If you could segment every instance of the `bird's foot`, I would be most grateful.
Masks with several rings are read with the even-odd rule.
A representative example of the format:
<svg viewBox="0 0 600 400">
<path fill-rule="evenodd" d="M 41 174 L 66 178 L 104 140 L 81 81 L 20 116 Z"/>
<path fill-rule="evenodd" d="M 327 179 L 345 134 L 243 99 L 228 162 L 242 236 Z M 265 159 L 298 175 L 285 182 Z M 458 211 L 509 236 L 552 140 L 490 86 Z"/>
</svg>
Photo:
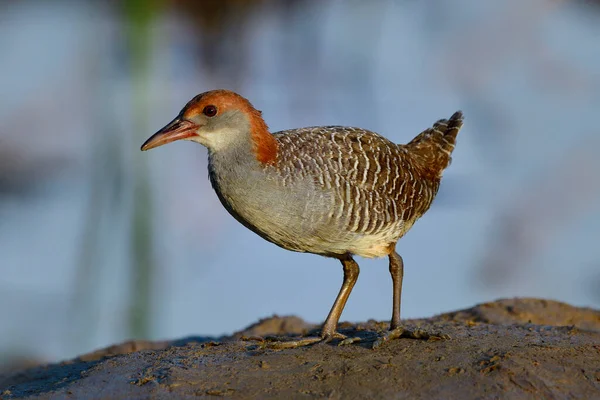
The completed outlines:
<svg viewBox="0 0 600 400">
<path fill-rule="evenodd" d="M 286 338 L 278 337 L 266 337 L 264 338 L 260 337 L 240 338 L 244 341 L 252 341 L 259 342 L 261 348 L 278 349 L 284 349 L 297 348 L 317 344 L 327 344 L 334 340 L 347 340 L 346 336 L 337 332 L 331 334 L 320 336 L 313 336 L 303 337 L 296 340 L 287 340 Z"/>
<path fill-rule="evenodd" d="M 374 342 L 372 348 L 377 349 L 386 342 L 392 340 L 401 338 L 405 338 L 421 340 L 429 340 L 433 341 L 438 340 L 445 340 L 450 339 L 450 336 L 446 334 L 436 333 L 431 333 L 421 329 L 410 330 L 406 328 L 402 327 L 397 327 L 386 332 L 378 337 Z"/>
<path fill-rule="evenodd" d="M 381 334 L 377 334 L 374 340 L 373 337 L 350 337 L 343 340 L 337 345 L 342 346 L 348 345 L 359 342 L 373 340 L 372 349 L 376 349 L 388 341 L 401 338 L 407 338 L 421 340 L 439 340 L 450 339 L 449 335 L 437 333 L 431 333 L 421 329 L 410 330 L 403 327 L 398 327 Z"/>
<path fill-rule="evenodd" d="M 422 329 L 416 329 L 412 330 L 404 327 L 398 327 L 382 333 L 376 334 L 375 338 L 371 335 L 364 337 L 357 336 L 349 337 L 340 333 L 336 332 L 330 335 L 302 337 L 296 340 L 289 340 L 284 337 L 265 337 L 267 338 L 257 337 L 243 338 L 240 340 L 259 342 L 260 348 L 279 349 L 287 349 L 319 344 L 320 345 L 329 343 L 335 340 L 339 340 L 338 346 L 344 346 L 366 341 L 369 342 L 373 340 L 372 348 L 377 349 L 386 342 L 396 339 L 404 338 L 420 340 L 426 340 L 433 341 L 450 339 L 450 335 L 438 333 L 432 333 Z"/>
</svg>

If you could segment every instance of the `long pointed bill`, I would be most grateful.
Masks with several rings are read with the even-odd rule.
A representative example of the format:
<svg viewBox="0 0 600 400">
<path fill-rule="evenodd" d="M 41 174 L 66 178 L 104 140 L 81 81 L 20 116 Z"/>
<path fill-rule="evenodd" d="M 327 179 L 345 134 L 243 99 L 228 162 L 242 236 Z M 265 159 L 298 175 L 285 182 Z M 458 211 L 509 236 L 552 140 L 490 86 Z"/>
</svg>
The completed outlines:
<svg viewBox="0 0 600 400">
<path fill-rule="evenodd" d="M 144 151 L 175 141 L 189 138 L 197 135 L 195 130 L 199 127 L 192 122 L 182 119 L 179 116 L 153 135 L 141 146 L 141 150 Z"/>
</svg>

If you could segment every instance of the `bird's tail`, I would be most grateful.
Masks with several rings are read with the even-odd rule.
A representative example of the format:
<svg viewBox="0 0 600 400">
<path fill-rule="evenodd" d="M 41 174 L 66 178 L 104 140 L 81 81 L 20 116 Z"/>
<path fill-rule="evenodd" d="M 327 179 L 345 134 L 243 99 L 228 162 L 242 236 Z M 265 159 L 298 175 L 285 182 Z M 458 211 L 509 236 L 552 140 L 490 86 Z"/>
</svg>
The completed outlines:
<svg viewBox="0 0 600 400">
<path fill-rule="evenodd" d="M 432 127 L 425 130 L 418 135 L 406 145 L 409 151 L 417 157 L 423 164 L 426 169 L 437 174 L 441 174 L 441 172 L 451 164 L 451 155 L 456 143 L 457 135 L 463 124 L 463 115 L 461 111 L 457 111 L 448 119 L 442 119 L 434 123 Z"/>
</svg>

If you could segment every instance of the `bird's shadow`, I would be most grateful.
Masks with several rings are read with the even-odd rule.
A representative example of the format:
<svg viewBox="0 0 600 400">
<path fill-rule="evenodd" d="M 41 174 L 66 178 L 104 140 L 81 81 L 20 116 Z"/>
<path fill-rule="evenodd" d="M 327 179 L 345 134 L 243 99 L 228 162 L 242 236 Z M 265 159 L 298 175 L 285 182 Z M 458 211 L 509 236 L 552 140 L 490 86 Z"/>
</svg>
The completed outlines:
<svg viewBox="0 0 600 400">
<path fill-rule="evenodd" d="M 83 361 L 77 360 L 62 363 L 45 365 L 35 367 L 23 370 L 10 374 L 5 378 L 0 377 L 0 395 L 2 399 L 15 399 L 42 394 L 60 389 L 76 381 L 85 377 L 85 372 L 99 363 L 101 360 L 87 361 Z"/>
<path fill-rule="evenodd" d="M 118 350 L 118 345 L 113 348 L 105 349 L 64 362 L 37 366 L 6 373 L 0 376 L 0 399 L 17 399 L 34 395 L 38 395 L 58 390 L 67 386 L 78 380 L 83 379 L 87 376 L 86 372 L 106 359 L 136 351 L 138 350 Z M 193 343 L 201 344 L 218 342 L 221 338 L 202 336 L 192 336 L 164 343 L 164 345 L 153 349 L 165 348 L 172 346 L 181 347 Z M 151 350 L 145 347 L 139 350 Z"/>
</svg>

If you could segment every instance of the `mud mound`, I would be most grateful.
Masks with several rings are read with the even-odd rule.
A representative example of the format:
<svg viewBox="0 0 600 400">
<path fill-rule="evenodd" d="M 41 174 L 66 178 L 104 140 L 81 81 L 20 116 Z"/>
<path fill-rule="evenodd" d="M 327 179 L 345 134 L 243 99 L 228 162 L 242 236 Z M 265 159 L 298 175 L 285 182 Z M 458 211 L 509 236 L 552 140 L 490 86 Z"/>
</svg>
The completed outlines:
<svg viewBox="0 0 600 400">
<path fill-rule="evenodd" d="M 132 341 L 88 354 L 71 361 L 0 374 L 0 398 L 5 399 L 35 397 L 44 398 L 177 398 L 219 396 L 238 398 L 408 398 L 480 399 L 495 398 L 528 399 L 549 398 L 600 398 L 600 312 L 551 301 L 532 299 L 510 299 L 479 305 L 469 309 L 425 319 L 404 321 L 407 326 L 449 335 L 452 339 L 431 341 L 404 339 L 390 341 L 375 351 L 371 349 L 372 342 L 388 324 L 371 321 L 359 324 L 342 324 L 342 333 L 362 338 L 360 343 L 339 347 L 336 343 L 286 350 L 268 349 L 260 342 L 239 341 L 241 337 L 305 334 L 316 328 L 295 317 L 265 319 L 234 335 L 220 338 L 194 337 L 168 342 Z"/>
</svg>

